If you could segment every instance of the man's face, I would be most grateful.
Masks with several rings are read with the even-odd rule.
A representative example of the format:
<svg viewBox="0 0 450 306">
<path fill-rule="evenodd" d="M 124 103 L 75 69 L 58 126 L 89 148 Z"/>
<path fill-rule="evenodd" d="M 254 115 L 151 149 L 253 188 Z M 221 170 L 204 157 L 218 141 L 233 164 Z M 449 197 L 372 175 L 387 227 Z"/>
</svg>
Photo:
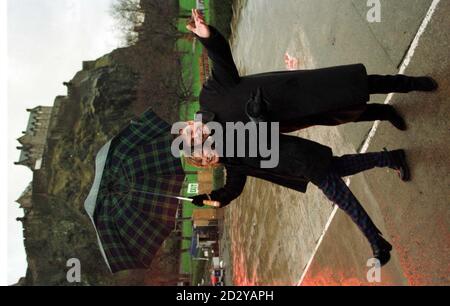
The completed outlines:
<svg viewBox="0 0 450 306">
<path fill-rule="evenodd" d="M 180 134 L 185 142 L 189 147 L 195 148 L 195 146 L 199 146 L 197 150 L 193 150 L 193 156 L 196 160 L 201 161 L 203 166 L 211 166 L 217 164 L 219 161 L 219 156 L 216 151 L 209 148 L 202 148 L 204 143 L 210 135 L 210 130 L 206 125 L 201 122 L 193 121 L 188 121 L 186 126 L 184 129 L 180 130 Z"/>
<path fill-rule="evenodd" d="M 210 134 L 210 132 L 206 125 L 205 125 L 201 122 L 193 121 L 189 121 L 188 120 L 187 125 L 184 129 L 180 130 L 180 134 L 187 145 L 191 147 L 197 146 L 201 146 Z"/>
</svg>

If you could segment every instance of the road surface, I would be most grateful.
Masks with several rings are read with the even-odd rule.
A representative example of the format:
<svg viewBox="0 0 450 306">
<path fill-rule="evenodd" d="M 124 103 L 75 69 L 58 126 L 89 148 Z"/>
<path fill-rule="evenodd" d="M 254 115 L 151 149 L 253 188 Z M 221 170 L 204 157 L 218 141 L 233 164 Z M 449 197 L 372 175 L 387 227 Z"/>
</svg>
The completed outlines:
<svg viewBox="0 0 450 306">
<path fill-rule="evenodd" d="M 285 0 L 281 1 L 261 0 L 237 1 L 231 42 L 234 58 L 242 75 L 285 69 L 284 56 L 286 52 L 300 60 L 300 68 L 308 69 L 362 62 L 371 74 L 395 74 L 401 72 L 412 75 L 431 75 L 440 82 L 440 90 L 436 93 L 414 93 L 406 95 L 376 96 L 372 102 L 386 102 L 395 106 L 406 118 L 409 128 L 408 132 L 400 132 L 387 123 L 375 124 L 350 124 L 336 128 L 314 127 L 295 134 L 332 146 L 336 155 L 366 151 L 379 151 L 386 147 L 390 149 L 404 148 L 407 152 L 414 180 L 407 184 L 400 181 L 394 172 L 382 169 L 351 177 L 350 186 L 394 248 L 392 261 L 381 271 L 381 283 L 367 281 L 367 260 L 371 254 L 370 248 L 362 235 L 348 217 L 339 211 L 335 214 L 332 205 L 314 186 L 310 186 L 307 194 L 301 194 L 255 179 L 250 179 L 242 196 L 226 209 L 226 218 L 233 271 L 233 280 L 236 285 L 334 285 L 382 284 L 409 285 L 450 284 L 450 209 L 449 150 L 450 112 L 448 75 L 450 71 L 448 55 L 450 34 L 447 29 L 450 22 L 450 1 L 414 0 L 381 0 L 381 23 L 369 23 L 366 18 L 368 9 L 366 0 Z"/>
</svg>

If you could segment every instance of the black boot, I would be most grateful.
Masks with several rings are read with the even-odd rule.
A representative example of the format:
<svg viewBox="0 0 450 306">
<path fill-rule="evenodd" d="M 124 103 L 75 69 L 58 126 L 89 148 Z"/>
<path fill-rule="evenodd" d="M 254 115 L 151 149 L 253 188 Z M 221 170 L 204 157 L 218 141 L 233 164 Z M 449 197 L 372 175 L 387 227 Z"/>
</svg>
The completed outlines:
<svg viewBox="0 0 450 306">
<path fill-rule="evenodd" d="M 418 91 L 431 92 L 436 91 L 439 87 L 438 83 L 432 78 L 430 77 L 416 77 L 411 79 L 413 79 L 413 90 Z"/>
<path fill-rule="evenodd" d="M 421 91 L 430 92 L 438 90 L 438 84 L 433 78 L 429 77 L 411 77 L 403 75 L 388 75 L 384 76 L 378 75 L 369 75 L 368 80 L 369 94 L 377 94 L 400 93 L 408 93 L 414 91 Z"/>
<path fill-rule="evenodd" d="M 404 150 L 387 151 L 386 148 L 384 149 L 388 155 L 388 157 L 390 161 L 391 166 L 389 167 L 397 171 L 401 180 L 406 182 L 411 180 L 411 176 L 409 167 L 406 158 L 406 154 Z"/>
<path fill-rule="evenodd" d="M 408 130 L 407 129 L 407 125 L 405 121 L 401 115 L 392 107 L 392 109 L 388 116 L 387 120 L 395 127 L 399 130 L 404 131 Z"/>
<path fill-rule="evenodd" d="M 406 131 L 407 127 L 406 123 L 402 116 L 396 111 L 394 107 L 390 105 L 378 104 L 369 104 L 366 109 L 356 121 L 357 122 L 375 121 L 378 120 L 385 121 L 389 121 L 393 126 L 402 131 Z"/>
<path fill-rule="evenodd" d="M 376 242 L 372 243 L 371 246 L 373 253 L 374 258 L 378 259 L 380 263 L 381 267 L 385 265 L 389 262 L 391 257 L 390 252 L 391 250 L 392 252 L 392 245 L 381 236 L 379 236 Z"/>
</svg>

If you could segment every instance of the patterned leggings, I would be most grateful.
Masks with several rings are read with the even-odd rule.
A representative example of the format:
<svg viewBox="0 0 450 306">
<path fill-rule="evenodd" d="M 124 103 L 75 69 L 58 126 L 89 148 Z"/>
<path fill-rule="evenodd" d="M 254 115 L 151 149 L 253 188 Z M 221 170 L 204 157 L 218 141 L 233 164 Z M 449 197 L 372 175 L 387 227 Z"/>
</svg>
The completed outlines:
<svg viewBox="0 0 450 306">
<path fill-rule="evenodd" d="M 347 155 L 340 157 L 334 157 L 331 166 L 330 170 L 324 178 L 314 184 L 320 188 L 330 201 L 336 204 L 341 209 L 347 213 L 363 233 L 371 244 L 376 243 L 381 233 L 344 181 L 342 177 L 350 176 L 377 167 L 393 167 L 387 152 L 381 152 L 379 153 L 372 153 L 351 155 Z"/>
</svg>

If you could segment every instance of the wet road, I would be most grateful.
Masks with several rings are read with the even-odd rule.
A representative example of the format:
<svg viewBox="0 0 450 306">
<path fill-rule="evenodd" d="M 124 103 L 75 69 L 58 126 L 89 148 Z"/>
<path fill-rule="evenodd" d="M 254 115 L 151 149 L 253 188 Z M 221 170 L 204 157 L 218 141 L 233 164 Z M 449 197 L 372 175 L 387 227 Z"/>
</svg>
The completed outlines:
<svg viewBox="0 0 450 306">
<path fill-rule="evenodd" d="M 406 186 L 397 181 L 393 172 L 378 170 L 352 178 L 351 187 L 395 248 L 392 261 L 384 271 L 383 284 L 448 283 L 450 233 L 448 200 L 449 174 L 448 149 L 449 116 L 447 75 L 450 69 L 447 57 L 449 37 L 440 30 L 448 21 L 450 9 L 447 1 L 439 6 L 406 72 L 413 74 L 431 74 L 441 82 L 441 90 L 436 94 L 395 95 L 391 102 L 398 107 L 410 123 L 410 130 L 402 135 L 387 124 L 381 124 L 369 146 L 369 151 L 379 151 L 385 146 L 392 148 L 402 147 L 408 150 L 417 180 Z M 382 0 L 382 23 L 367 23 L 366 16 L 368 8 L 364 0 L 345 1 L 339 0 L 285 0 L 281 1 L 259 0 L 237 1 L 232 42 L 233 55 L 242 75 L 285 69 L 283 59 L 285 52 L 299 58 L 301 69 L 307 69 L 361 62 L 366 64 L 369 73 L 386 74 L 397 73 L 402 62 L 432 2 L 423 0 Z M 316 252 L 314 251 L 332 212 L 332 206 L 314 186 L 310 186 L 307 194 L 301 194 L 251 178 L 241 197 L 226 209 L 226 216 L 234 283 L 238 285 L 293 285 L 298 283 L 313 255 L 303 284 L 366 284 L 366 261 L 370 254 L 370 249 L 357 229 L 344 214 L 337 213 Z M 354 153 L 361 148 L 371 128 L 372 124 L 350 124 L 336 128 L 314 127 L 296 134 L 331 146 L 336 155 Z M 434 106 L 423 113 L 421 103 L 425 99 Z M 372 101 L 385 102 L 386 96 L 376 96 Z M 435 260 L 424 262 L 420 252 Z M 427 231 L 420 232 L 416 225 L 427 226 Z M 416 236 L 409 236 L 412 230 Z"/>
</svg>

